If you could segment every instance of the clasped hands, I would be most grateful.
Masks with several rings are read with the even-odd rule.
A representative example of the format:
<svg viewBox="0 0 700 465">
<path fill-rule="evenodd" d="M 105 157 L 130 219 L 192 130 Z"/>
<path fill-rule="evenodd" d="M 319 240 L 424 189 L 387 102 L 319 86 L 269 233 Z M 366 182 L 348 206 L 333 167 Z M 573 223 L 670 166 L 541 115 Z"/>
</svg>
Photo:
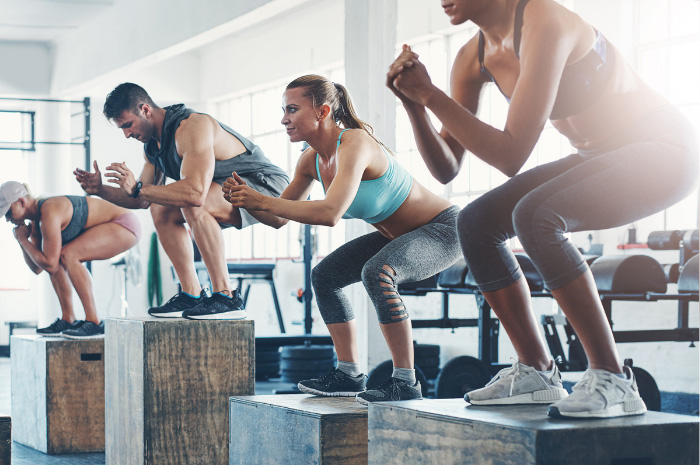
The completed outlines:
<svg viewBox="0 0 700 465">
<path fill-rule="evenodd" d="M 261 210 L 265 196 L 248 186 L 246 182 L 234 171 L 231 177 L 227 178 L 222 187 L 224 198 L 231 203 L 234 207 L 243 208 L 249 210 Z"/>
<path fill-rule="evenodd" d="M 426 68 L 424 64 L 419 61 L 419 56 L 411 50 L 410 46 L 404 44 L 402 51 L 389 68 L 387 75 L 386 86 L 405 104 L 416 103 L 423 106 L 427 105 L 429 100 L 436 88 L 432 83 Z"/>
</svg>

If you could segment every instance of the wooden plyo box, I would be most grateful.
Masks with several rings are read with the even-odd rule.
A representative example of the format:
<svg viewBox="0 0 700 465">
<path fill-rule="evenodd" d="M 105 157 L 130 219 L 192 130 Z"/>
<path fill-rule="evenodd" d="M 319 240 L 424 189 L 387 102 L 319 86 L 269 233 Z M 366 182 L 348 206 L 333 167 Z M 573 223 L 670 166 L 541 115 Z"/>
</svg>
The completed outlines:
<svg viewBox="0 0 700 465">
<path fill-rule="evenodd" d="M 231 321 L 140 318 L 106 319 L 105 359 L 106 433 L 106 464 L 111 465 L 222 465 L 228 463 L 228 400 L 231 395 L 249 395 L 254 393 L 254 373 L 255 363 L 254 324 L 252 320 Z"/>
<path fill-rule="evenodd" d="M 56 454 L 97 451 L 104 451 L 105 442 L 104 341 L 100 339 L 84 340 L 75 340 L 57 337 L 44 337 L 37 335 L 13 335 L 11 339 L 11 397 L 13 424 L 13 440 L 48 454 Z"/>
<path fill-rule="evenodd" d="M 461 399 L 423 400 L 415 401 L 377 403 L 369 406 L 369 464 L 381 465 L 416 463 L 448 465 L 453 464 L 546 465 L 698 465 L 698 417 L 650 412 L 644 415 L 600 420 L 596 419 L 577 420 L 548 418 L 546 412 L 547 406 L 470 406 Z"/>
<path fill-rule="evenodd" d="M 11 445 L 12 441 L 11 434 L 11 417 L 7 416 L 0 415 L 0 465 L 10 465 L 11 461 Z"/>
<path fill-rule="evenodd" d="M 230 401 L 230 465 L 246 464 L 325 465 L 358 465 L 367 463 L 367 408 L 356 402 L 354 398 L 330 397 L 317 397 L 303 394 L 232 397 Z"/>
</svg>

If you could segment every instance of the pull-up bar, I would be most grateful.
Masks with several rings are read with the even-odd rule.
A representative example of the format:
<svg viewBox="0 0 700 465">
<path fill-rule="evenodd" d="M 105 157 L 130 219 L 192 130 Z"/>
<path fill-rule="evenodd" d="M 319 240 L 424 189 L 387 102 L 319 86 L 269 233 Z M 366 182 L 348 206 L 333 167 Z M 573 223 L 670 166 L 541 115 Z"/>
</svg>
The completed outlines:
<svg viewBox="0 0 700 465">
<path fill-rule="evenodd" d="M 31 111 L 24 111 L 0 110 L 0 112 L 11 112 L 29 114 L 31 121 L 31 141 L 4 142 L 0 142 L 0 144 L 12 144 L 16 145 L 29 144 L 31 148 L 15 147 L 0 147 L 0 150 L 11 150 L 32 151 L 36 151 L 35 145 L 64 145 L 83 146 L 85 151 L 85 168 L 88 172 L 91 167 L 90 125 L 90 98 L 86 97 L 82 100 L 40 99 L 42 98 L 24 98 L 0 97 L 0 101 L 40 102 L 51 103 L 65 103 L 82 104 L 84 108 L 83 113 L 75 113 L 71 114 L 71 118 L 82 114 L 84 117 L 84 136 L 82 142 L 46 141 L 37 141 L 34 139 L 35 135 L 35 112 Z"/>
</svg>

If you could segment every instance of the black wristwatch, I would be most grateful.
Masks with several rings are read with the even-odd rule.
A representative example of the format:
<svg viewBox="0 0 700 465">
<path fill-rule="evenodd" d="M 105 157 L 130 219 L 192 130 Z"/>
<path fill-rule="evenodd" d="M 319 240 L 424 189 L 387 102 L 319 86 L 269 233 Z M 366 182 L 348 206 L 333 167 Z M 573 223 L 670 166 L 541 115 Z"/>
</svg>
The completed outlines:
<svg viewBox="0 0 700 465">
<path fill-rule="evenodd" d="M 132 198 L 138 198 L 138 195 L 139 197 L 142 186 L 142 181 L 138 181 L 135 186 L 133 191 L 131 195 Z"/>
</svg>

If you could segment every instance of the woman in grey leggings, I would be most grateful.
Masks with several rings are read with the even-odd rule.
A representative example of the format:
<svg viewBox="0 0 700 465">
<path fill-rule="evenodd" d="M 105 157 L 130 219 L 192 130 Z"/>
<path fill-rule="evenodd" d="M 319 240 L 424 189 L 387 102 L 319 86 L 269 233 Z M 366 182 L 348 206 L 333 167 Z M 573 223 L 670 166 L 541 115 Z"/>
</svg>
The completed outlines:
<svg viewBox="0 0 700 465">
<path fill-rule="evenodd" d="M 304 392 L 325 396 L 355 396 L 362 403 L 384 400 L 421 399 L 421 386 L 416 380 L 413 362 L 412 327 L 406 307 L 397 291 L 398 284 L 427 278 L 445 269 L 458 260 L 460 252 L 455 224 L 459 209 L 417 183 L 380 142 L 372 136 L 371 127 L 357 117 L 345 88 L 320 76 L 301 76 L 288 85 L 284 95 L 284 115 L 282 121 L 292 142 L 306 141 L 310 146 L 301 156 L 292 181 L 279 198 L 265 196 L 250 188 L 235 174 L 224 183 L 224 196 L 235 206 L 249 210 L 261 210 L 289 220 L 310 224 L 333 226 L 342 218 L 362 218 L 378 230 L 352 240 L 325 257 L 313 270 L 312 279 L 319 309 L 332 337 L 339 360 L 338 367 L 316 379 L 300 381 L 299 388 Z M 343 291 L 346 286 L 362 281 L 375 307 L 382 330 L 392 354 L 394 369 L 392 377 L 375 390 L 365 391 L 365 376 L 360 372 L 356 325 L 350 304 Z M 321 182 L 326 194 L 324 200 L 306 201 L 315 180 Z"/>
<path fill-rule="evenodd" d="M 464 398 L 474 405 L 550 403 L 550 416 L 583 417 L 608 417 L 643 414 L 646 410 L 630 368 L 621 366 L 611 330 L 601 304 L 591 272 L 577 249 L 568 240 L 564 233 L 618 227 L 665 209 L 689 194 L 695 186 L 698 167 L 697 139 L 685 118 L 641 81 L 606 37 L 554 0 L 451 0 L 441 5 L 454 25 L 472 20 L 481 30 L 461 48 L 453 66 L 450 97 L 435 87 L 417 56 L 406 46 L 388 72 L 387 85 L 403 102 L 411 121 L 421 153 L 435 178 L 447 183 L 456 176 L 467 150 L 513 178 L 474 201 L 461 212 L 458 221 L 461 246 L 470 271 L 510 337 L 520 360 L 497 374 L 485 388 L 468 393 Z M 528 285 L 505 240 L 517 235 L 583 344 L 591 367 L 568 398 L 559 374 L 547 351 L 531 306 Z M 516 175 L 532 151 L 548 118 L 578 151 L 574 154 Z M 475 117 L 484 85 L 493 81 L 511 103 L 504 129 L 495 129 Z M 442 132 L 435 131 L 425 109 L 430 109 L 443 124 Z"/>
</svg>

